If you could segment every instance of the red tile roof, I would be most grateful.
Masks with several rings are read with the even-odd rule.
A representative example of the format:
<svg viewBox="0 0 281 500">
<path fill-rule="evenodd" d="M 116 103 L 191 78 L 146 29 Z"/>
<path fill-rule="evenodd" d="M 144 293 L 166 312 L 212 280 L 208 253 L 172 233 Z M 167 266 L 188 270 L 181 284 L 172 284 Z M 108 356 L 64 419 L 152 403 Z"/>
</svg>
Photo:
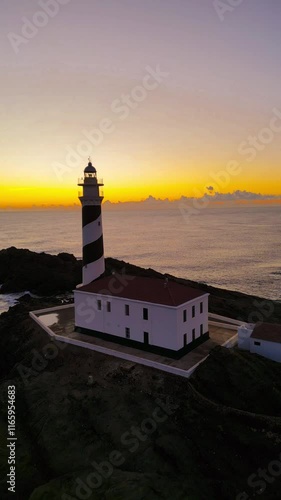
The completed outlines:
<svg viewBox="0 0 281 500">
<path fill-rule="evenodd" d="M 257 323 L 251 335 L 252 338 L 262 340 L 278 343 L 281 343 L 281 325 L 279 324 L 261 323 Z"/>
<path fill-rule="evenodd" d="M 100 278 L 87 285 L 78 288 L 77 290 L 104 295 L 112 295 L 117 297 L 170 306 L 178 306 L 199 297 L 207 295 L 205 292 L 171 281 L 166 284 L 164 279 L 119 275 L 118 274 Z"/>
</svg>

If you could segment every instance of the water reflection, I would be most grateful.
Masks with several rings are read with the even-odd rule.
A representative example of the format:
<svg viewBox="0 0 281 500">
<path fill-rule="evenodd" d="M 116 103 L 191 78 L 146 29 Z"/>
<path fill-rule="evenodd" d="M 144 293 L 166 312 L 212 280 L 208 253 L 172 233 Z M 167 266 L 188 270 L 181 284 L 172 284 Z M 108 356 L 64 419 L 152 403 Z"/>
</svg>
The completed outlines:
<svg viewBox="0 0 281 500">
<path fill-rule="evenodd" d="M 58 314 L 56 313 L 49 313 L 51 314 L 41 315 L 40 318 L 40 322 L 41 320 L 43 324 L 44 323 L 45 326 L 50 327 L 52 326 L 58 322 Z"/>
</svg>

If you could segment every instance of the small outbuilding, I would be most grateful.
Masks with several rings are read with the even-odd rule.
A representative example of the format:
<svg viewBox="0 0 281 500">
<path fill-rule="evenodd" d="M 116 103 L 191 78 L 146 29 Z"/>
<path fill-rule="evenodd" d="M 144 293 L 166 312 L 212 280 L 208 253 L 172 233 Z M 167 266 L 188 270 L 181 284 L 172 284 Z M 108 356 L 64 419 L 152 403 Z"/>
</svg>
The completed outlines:
<svg viewBox="0 0 281 500">
<path fill-rule="evenodd" d="M 255 325 L 244 325 L 238 329 L 238 346 L 242 349 L 248 350 L 252 353 L 258 354 L 274 361 L 281 362 L 281 324 L 273 324 L 260 322 Z"/>
</svg>

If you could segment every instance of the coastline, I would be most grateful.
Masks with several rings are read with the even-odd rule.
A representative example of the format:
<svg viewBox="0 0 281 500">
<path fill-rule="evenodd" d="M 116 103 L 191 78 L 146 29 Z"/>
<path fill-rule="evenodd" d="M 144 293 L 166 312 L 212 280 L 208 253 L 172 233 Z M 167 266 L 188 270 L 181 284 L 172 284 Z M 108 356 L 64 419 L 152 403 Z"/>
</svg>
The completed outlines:
<svg viewBox="0 0 281 500">
<path fill-rule="evenodd" d="M 17 249 L 13 247 L 0 251 L 0 280 L 2 284 L 0 290 L 0 297 L 8 296 L 12 301 L 17 301 L 16 297 L 19 297 L 27 293 L 32 297 L 49 297 L 61 299 L 63 303 L 71 301 L 72 292 L 81 281 L 82 261 L 71 254 L 63 253 L 52 255 L 44 253 L 38 253 L 25 249 Z M 263 297 L 212 286 L 205 283 L 193 281 L 168 274 L 163 274 L 150 268 L 146 269 L 121 260 L 108 257 L 106 261 L 106 274 L 109 275 L 113 273 L 126 274 L 139 276 L 154 277 L 161 279 L 167 278 L 210 294 L 209 301 L 209 311 L 213 313 L 251 323 L 260 321 L 273 322 L 281 322 L 281 301 L 267 299 Z"/>
<path fill-rule="evenodd" d="M 0 397 L 5 401 L 7 384 L 16 386 L 18 455 L 17 486 L 21 500 L 60 499 L 66 496 L 76 498 L 77 480 L 87 485 L 87 477 L 94 472 L 92 463 L 102 464 L 114 449 L 124 455 L 124 464 L 114 467 L 112 473 L 89 498 L 104 498 L 115 500 L 117 491 L 120 498 L 178 500 L 190 498 L 231 500 L 248 488 L 247 479 L 260 465 L 269 463 L 277 455 L 281 425 L 281 388 L 279 364 L 249 353 L 217 346 L 200 365 L 189 380 L 100 353 L 52 341 L 29 317 L 29 311 L 61 305 L 62 297 L 46 293 L 52 289 L 49 282 L 57 272 L 63 277 L 64 291 L 60 283 L 57 294 L 70 292 L 73 281 L 68 275 L 70 261 L 78 283 L 77 261 L 70 256 L 52 257 L 22 251 L 20 267 L 25 260 L 34 271 L 27 288 L 39 292 L 35 286 L 38 275 L 42 276 L 42 261 L 51 264 L 48 280 L 45 284 L 45 297 L 35 298 L 25 294 L 14 307 L 0 316 Z M 281 305 L 256 297 L 220 289 L 170 276 L 170 278 L 209 292 L 212 312 L 220 311 L 247 319 L 253 313 L 273 314 L 265 321 L 278 320 Z M 144 422 L 150 421 L 156 406 L 166 407 L 167 403 L 175 410 L 169 412 L 165 421 L 159 423 L 131 453 L 123 439 L 133 426 L 142 427 Z M 151 269 L 143 269 L 115 259 L 106 259 L 106 272 L 137 274 L 165 277 Z M 272 499 L 279 498 L 278 481 L 271 486 Z M 6 429 L 6 415 L 0 413 L 0 428 Z M 15 285 L 19 287 L 28 284 L 15 275 Z M 0 491 L 5 499 L 6 484 L 0 482 Z M 19 258 L 19 251 L 12 250 L 11 267 L 15 257 Z M 0 467 L 7 471 L 4 452 Z M 7 287 L 12 288 L 13 282 L 9 279 Z M 230 444 L 233 452 L 229 455 Z"/>
</svg>

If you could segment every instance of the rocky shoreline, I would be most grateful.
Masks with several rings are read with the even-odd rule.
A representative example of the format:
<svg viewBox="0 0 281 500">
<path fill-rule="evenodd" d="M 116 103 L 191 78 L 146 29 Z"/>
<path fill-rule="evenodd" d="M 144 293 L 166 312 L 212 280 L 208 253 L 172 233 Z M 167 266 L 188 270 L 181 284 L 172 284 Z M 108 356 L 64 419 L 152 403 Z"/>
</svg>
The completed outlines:
<svg viewBox="0 0 281 500">
<path fill-rule="evenodd" d="M 29 317 L 30 310 L 54 306 L 62 302 L 54 295 L 71 291 L 81 280 L 81 263 L 68 256 L 42 256 L 43 261 L 53 264 L 45 275 L 44 286 L 37 286 L 39 276 L 31 276 L 29 283 L 21 281 L 29 270 L 42 277 L 41 254 L 13 249 L 0 252 L 0 280 L 8 290 L 23 286 L 42 295 L 39 300 L 26 295 L 19 300 L 19 304 L 0 316 L 0 496 L 5 500 L 11 497 L 7 492 L 6 478 L 7 470 L 7 386 L 14 385 L 16 389 L 16 423 L 17 447 L 16 492 L 12 497 L 21 500 L 75 500 L 82 498 L 92 500 L 171 500 L 249 500 L 263 485 L 264 499 L 273 500 L 280 498 L 279 478 L 272 476 L 270 483 L 258 478 L 258 468 L 269 470 L 269 465 L 280 456 L 281 406 L 281 368 L 279 364 L 235 349 L 216 348 L 189 380 L 69 345 L 51 343 L 47 336 Z M 262 299 L 169 277 L 210 292 L 211 311 L 248 320 L 250 315 L 261 311 L 267 321 L 280 321 L 280 305 Z M 145 270 L 114 259 L 107 259 L 107 273 L 112 272 L 161 276 L 153 270 Z M 27 265 L 20 278 L 11 274 L 8 279 L 7 269 L 13 266 L 13 259 L 18 259 L 18 268 Z M 56 273 L 65 278 L 56 290 L 50 282 Z M 68 275 L 71 269 L 75 270 L 74 275 Z M 249 483 L 249 476 L 256 478 Z M 3 270 L 3 262 L 8 268 Z"/>
<path fill-rule="evenodd" d="M 36 253 L 26 249 L 11 248 L 0 251 L 0 281 L 1 285 L 0 294 L 22 292 L 26 290 L 33 294 L 41 296 L 56 296 L 68 294 L 81 282 L 82 262 L 70 254 L 61 253 L 56 256 L 43 253 Z M 112 258 L 106 258 L 106 275 L 115 272 L 122 274 L 164 278 L 165 277 L 200 290 L 210 293 L 209 304 L 210 312 L 249 322 L 265 321 L 274 323 L 281 321 L 281 301 L 275 301 L 234 291 L 213 287 L 204 283 L 200 283 L 170 275 L 164 275 L 152 269 L 146 269 Z"/>
</svg>

